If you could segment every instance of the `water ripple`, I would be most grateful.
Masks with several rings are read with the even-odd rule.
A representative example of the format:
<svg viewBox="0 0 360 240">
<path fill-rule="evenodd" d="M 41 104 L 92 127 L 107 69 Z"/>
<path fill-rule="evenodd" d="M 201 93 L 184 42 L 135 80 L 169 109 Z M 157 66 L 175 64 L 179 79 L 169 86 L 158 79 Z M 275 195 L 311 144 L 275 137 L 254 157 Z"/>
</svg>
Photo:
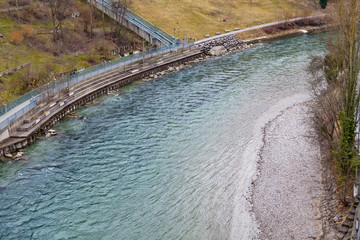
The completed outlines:
<svg viewBox="0 0 360 240">
<path fill-rule="evenodd" d="M 260 129 L 257 123 L 272 106 L 282 99 L 307 90 L 305 67 L 309 56 L 323 50 L 322 45 L 314 40 L 319 40 L 320 36 L 308 36 L 260 46 L 225 57 L 211 60 L 151 82 L 138 83 L 122 88 L 120 97 L 110 96 L 99 98 L 103 105 L 80 109 L 79 113 L 87 116 L 86 120 L 64 120 L 55 127 L 65 135 L 37 142 L 27 149 L 30 160 L 26 163 L 0 164 L 0 203 L 0 239 L 230 239 L 249 239 L 257 233 L 248 212 L 246 196 L 257 164 L 251 156 L 256 156 L 257 152 L 243 153 L 257 141 L 253 132 Z"/>
</svg>

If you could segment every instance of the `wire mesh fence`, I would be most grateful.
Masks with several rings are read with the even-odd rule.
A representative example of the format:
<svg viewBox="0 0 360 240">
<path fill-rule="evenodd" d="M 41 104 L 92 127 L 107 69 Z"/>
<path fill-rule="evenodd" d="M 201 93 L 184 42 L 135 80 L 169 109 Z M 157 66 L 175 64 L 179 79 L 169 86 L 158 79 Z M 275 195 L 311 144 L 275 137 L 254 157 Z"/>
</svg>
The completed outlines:
<svg viewBox="0 0 360 240">
<path fill-rule="evenodd" d="M 192 42 L 190 43 L 184 43 L 180 45 L 176 46 L 166 46 L 159 48 L 150 49 L 136 54 L 132 54 L 124 57 L 118 58 L 114 60 L 90 67 L 73 73 L 69 75 L 55 80 L 31 91 L 7 104 L 4 104 L 0 109 L 0 116 L 4 115 L 7 112 L 15 108 L 28 100 L 32 99 L 37 102 L 39 102 L 53 95 L 62 90 L 69 88 L 74 85 L 86 79 L 99 74 L 139 61 L 160 55 L 168 52 L 177 51 L 193 46 L 195 44 Z"/>
<path fill-rule="evenodd" d="M 135 54 L 132 54 L 125 57 L 121 57 L 111 61 L 107 62 L 74 72 L 64 77 L 55 80 L 31 91 L 16 99 L 9 103 L 0 105 L 0 117 L 29 100 L 29 104 L 19 109 L 19 112 L 23 112 L 24 108 L 28 109 L 30 105 L 34 106 L 41 101 L 46 99 L 60 91 L 66 89 L 68 89 L 74 85 L 79 83 L 84 80 L 91 77 L 135 62 L 172 51 L 177 51 L 195 45 L 184 40 L 182 44 L 172 36 L 156 26 L 152 24 L 140 16 L 126 9 L 124 16 L 125 19 L 147 32 L 153 37 L 157 39 L 166 46 L 163 47 L 152 49 Z M 95 0 L 95 2 L 117 14 L 118 14 L 112 5 L 112 0 Z M 9 118 L 13 118 L 15 116 L 9 116 Z M 9 120 L 8 118 L 4 122 Z"/>
</svg>

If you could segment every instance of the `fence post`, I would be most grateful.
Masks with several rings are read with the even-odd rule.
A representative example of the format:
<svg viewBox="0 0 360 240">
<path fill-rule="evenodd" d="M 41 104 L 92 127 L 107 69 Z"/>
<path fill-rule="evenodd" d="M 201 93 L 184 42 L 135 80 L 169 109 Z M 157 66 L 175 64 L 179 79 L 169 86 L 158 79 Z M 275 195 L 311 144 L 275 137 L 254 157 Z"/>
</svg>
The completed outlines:
<svg viewBox="0 0 360 240">
<path fill-rule="evenodd" d="M 5 113 L 7 113 L 7 104 L 3 105 L 5 106 Z"/>
<path fill-rule="evenodd" d="M 46 89 L 47 94 L 47 98 L 49 98 L 49 83 L 47 83 L 46 87 L 47 85 L 47 91 Z"/>
</svg>

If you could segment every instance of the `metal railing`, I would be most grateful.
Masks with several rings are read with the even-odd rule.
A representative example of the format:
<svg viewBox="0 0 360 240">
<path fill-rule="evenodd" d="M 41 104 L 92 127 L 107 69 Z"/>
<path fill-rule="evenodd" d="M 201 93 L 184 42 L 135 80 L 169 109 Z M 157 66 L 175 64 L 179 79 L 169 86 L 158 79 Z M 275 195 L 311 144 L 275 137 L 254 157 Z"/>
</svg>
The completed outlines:
<svg viewBox="0 0 360 240">
<path fill-rule="evenodd" d="M 118 58 L 114 60 L 100 64 L 75 72 L 72 74 L 55 80 L 38 88 L 31 91 L 7 104 L 4 104 L 0 109 L 0 116 L 1 116 L 23 103 L 31 99 L 37 103 L 53 95 L 62 90 L 69 88 L 78 83 L 86 79 L 113 69 L 121 67 L 129 64 L 156 56 L 162 54 L 183 49 L 188 48 L 194 45 L 194 41 L 190 43 L 188 43 L 176 46 L 165 46 L 160 48 L 156 48 L 135 54 L 132 54 L 125 57 Z"/>
<path fill-rule="evenodd" d="M 176 43 L 176 38 L 172 36 L 168 33 L 146 20 L 142 17 L 129 10 L 126 10 L 123 17 L 128 21 L 148 33 L 159 41 L 168 46 L 177 44 Z M 111 5 L 112 1 L 110 0 L 95 0 L 95 3 L 96 2 L 112 12 L 117 15 L 116 9 Z"/>
</svg>

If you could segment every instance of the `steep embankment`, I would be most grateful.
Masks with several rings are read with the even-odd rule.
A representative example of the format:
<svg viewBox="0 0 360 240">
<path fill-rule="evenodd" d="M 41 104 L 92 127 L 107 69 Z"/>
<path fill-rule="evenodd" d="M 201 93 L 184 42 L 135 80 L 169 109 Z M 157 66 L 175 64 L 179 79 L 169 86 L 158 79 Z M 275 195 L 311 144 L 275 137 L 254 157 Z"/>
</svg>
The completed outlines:
<svg viewBox="0 0 360 240">
<path fill-rule="evenodd" d="M 216 32 L 224 33 L 225 29 L 232 30 L 235 28 L 241 28 L 297 17 L 313 15 L 321 13 L 317 2 L 307 0 L 305 1 L 286 0 L 282 1 L 266 0 L 261 1 L 257 0 L 238 1 L 232 0 L 200 0 L 196 1 L 184 0 L 173 1 L 163 0 L 133 0 L 131 8 L 136 12 L 155 24 L 177 37 L 182 36 L 195 37 L 198 39 L 204 38 L 205 34 L 215 35 Z"/>
<path fill-rule="evenodd" d="M 134 33 L 119 28 L 117 23 L 105 17 L 104 22 L 101 13 L 93 8 L 92 15 L 92 22 L 93 34 L 91 34 L 91 11 L 89 5 L 79 0 L 68 0 L 67 5 L 62 6 L 62 17 L 61 28 L 58 24 L 61 22 L 56 20 L 58 27 L 56 37 L 54 33 L 50 8 L 46 1 L 35 1 L 25 0 L 17 1 L 20 10 L 16 12 L 16 2 L 11 0 L 0 0 L 0 97 L 4 102 L 8 102 L 23 94 L 52 80 L 77 69 L 100 63 L 104 60 L 109 60 L 115 58 L 121 53 L 133 50 L 141 41 Z M 22 64 L 27 64 L 22 70 L 15 71 L 11 69 L 19 68 Z"/>
</svg>

